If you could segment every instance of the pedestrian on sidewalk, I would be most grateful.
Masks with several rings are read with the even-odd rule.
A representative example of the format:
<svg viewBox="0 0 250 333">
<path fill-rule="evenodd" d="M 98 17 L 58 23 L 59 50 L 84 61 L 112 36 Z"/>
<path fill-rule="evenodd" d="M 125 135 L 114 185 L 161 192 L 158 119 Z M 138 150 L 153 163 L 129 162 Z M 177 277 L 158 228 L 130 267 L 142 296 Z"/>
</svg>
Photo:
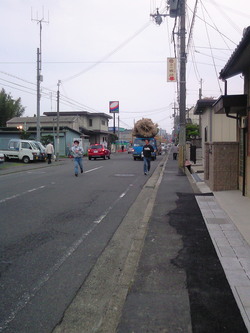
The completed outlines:
<svg viewBox="0 0 250 333">
<path fill-rule="evenodd" d="M 145 145 L 143 147 L 143 152 L 144 168 L 144 174 L 147 175 L 150 170 L 151 159 L 151 155 L 154 150 L 153 146 L 150 143 L 149 145 L 149 140 L 146 139 L 145 141 Z"/>
<path fill-rule="evenodd" d="M 51 164 L 51 159 L 54 154 L 54 148 L 52 142 L 50 142 L 46 145 L 45 152 L 47 156 L 48 162 L 48 164 Z"/>
<path fill-rule="evenodd" d="M 178 151 L 178 147 L 175 143 L 175 145 L 172 149 L 173 155 L 173 160 L 176 160 L 177 159 Z"/>
<path fill-rule="evenodd" d="M 74 171 L 76 178 L 78 175 L 78 168 L 79 166 L 82 174 L 83 172 L 83 163 L 82 159 L 83 155 L 84 152 L 82 147 L 80 146 L 79 145 L 79 140 L 74 140 L 74 144 L 72 148 L 71 147 L 72 154 L 74 158 Z"/>
</svg>

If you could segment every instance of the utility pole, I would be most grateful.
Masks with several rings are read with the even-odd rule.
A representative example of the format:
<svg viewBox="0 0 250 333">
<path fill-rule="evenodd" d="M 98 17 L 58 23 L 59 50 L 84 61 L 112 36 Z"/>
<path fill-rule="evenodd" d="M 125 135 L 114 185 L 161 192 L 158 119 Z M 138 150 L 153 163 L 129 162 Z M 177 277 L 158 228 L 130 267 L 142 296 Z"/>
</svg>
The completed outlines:
<svg viewBox="0 0 250 333">
<path fill-rule="evenodd" d="M 40 141 L 40 99 L 41 97 L 40 90 L 41 74 L 40 76 L 41 68 L 41 64 L 40 51 L 38 47 L 37 49 L 37 110 L 36 125 L 37 131 L 36 140 L 39 141 Z"/>
<path fill-rule="evenodd" d="M 202 130 L 201 121 L 201 114 L 199 114 L 199 136 L 201 137 Z M 199 100 L 203 99 L 202 98 L 202 78 L 200 81 L 199 96 Z"/>
<path fill-rule="evenodd" d="M 186 146 L 186 45 L 185 47 L 186 37 L 185 18 L 186 12 L 185 7 L 186 9 L 186 0 L 180 0 L 180 29 L 179 33 L 180 41 L 180 95 L 180 104 L 179 102 L 180 110 L 180 121 L 179 144 L 179 158 L 178 156 L 179 172 L 181 174 L 185 174 L 185 168 Z"/>
<path fill-rule="evenodd" d="M 176 19 L 178 15 L 180 18 L 180 25 L 178 34 L 180 42 L 179 53 L 180 58 L 179 61 L 180 65 L 179 74 L 179 149 L 178 160 L 179 174 L 185 174 L 186 140 L 186 45 L 185 47 L 186 39 L 186 29 L 185 25 L 186 5 L 186 0 L 167 0 L 169 12 L 169 14 L 160 14 L 157 8 L 156 14 L 151 14 L 150 16 L 154 17 L 156 24 L 160 25 L 162 22 L 162 17 L 169 16 Z"/>
<path fill-rule="evenodd" d="M 61 82 L 59 79 L 58 81 L 57 88 L 58 86 L 57 95 L 57 133 L 56 150 L 56 161 L 59 161 L 59 146 L 60 142 L 59 137 L 59 105 L 60 93 L 59 89 Z"/>
<path fill-rule="evenodd" d="M 180 109 L 177 107 L 176 106 L 175 101 L 174 103 L 174 107 L 172 108 L 174 111 L 173 115 L 174 121 L 174 143 L 176 143 L 176 139 L 178 130 L 179 118 L 178 112 L 176 112 Z"/>
<path fill-rule="evenodd" d="M 33 19 L 32 10 L 31 12 L 31 19 L 32 21 L 36 21 L 39 26 L 39 48 L 37 48 L 37 119 L 36 123 L 37 131 L 36 140 L 39 141 L 40 141 L 41 136 L 40 131 L 40 108 L 41 92 L 41 88 L 40 90 L 41 83 L 43 80 L 43 76 L 41 75 L 42 65 L 42 24 L 43 22 L 48 23 L 50 22 L 44 20 L 44 18 L 40 19 Z"/>
</svg>

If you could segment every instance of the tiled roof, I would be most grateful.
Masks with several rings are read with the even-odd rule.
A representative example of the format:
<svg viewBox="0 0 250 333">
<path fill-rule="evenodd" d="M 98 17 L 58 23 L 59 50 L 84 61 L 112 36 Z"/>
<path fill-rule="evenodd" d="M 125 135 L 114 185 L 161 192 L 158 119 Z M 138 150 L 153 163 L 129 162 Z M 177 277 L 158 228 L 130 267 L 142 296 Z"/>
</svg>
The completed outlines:
<svg viewBox="0 0 250 333">
<path fill-rule="evenodd" d="M 242 39 L 229 59 L 227 63 L 220 73 L 220 79 L 226 79 L 239 74 L 243 72 L 248 66 L 249 69 L 250 65 L 250 26 L 244 29 L 244 30 Z"/>
</svg>

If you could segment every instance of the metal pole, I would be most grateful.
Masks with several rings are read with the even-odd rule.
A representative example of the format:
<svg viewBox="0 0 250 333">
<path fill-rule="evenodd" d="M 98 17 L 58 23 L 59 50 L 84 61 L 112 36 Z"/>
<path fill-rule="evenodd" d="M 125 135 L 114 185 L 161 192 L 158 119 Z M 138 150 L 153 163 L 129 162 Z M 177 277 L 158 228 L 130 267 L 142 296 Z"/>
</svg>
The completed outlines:
<svg viewBox="0 0 250 333">
<path fill-rule="evenodd" d="M 115 135 L 115 113 L 113 113 L 113 118 L 114 116 L 113 121 L 113 132 Z"/>
<path fill-rule="evenodd" d="M 59 103 L 60 93 L 59 91 L 60 81 L 59 79 L 57 86 L 58 86 L 57 95 L 57 136 L 56 153 L 56 161 L 59 161 L 59 146 L 60 142 L 59 137 Z"/>
<path fill-rule="evenodd" d="M 37 49 L 37 117 L 36 121 L 37 125 L 37 135 L 36 137 L 37 141 L 40 141 L 40 51 L 38 47 Z"/>
<path fill-rule="evenodd" d="M 180 121 L 179 144 L 179 158 L 178 156 L 179 171 L 180 175 L 185 173 L 185 160 L 186 154 L 185 150 L 186 140 L 186 114 L 185 116 L 186 110 L 186 54 L 185 43 L 186 35 L 185 37 L 186 32 L 185 25 L 185 12 L 186 0 L 181 0 L 180 5 Z"/>
</svg>

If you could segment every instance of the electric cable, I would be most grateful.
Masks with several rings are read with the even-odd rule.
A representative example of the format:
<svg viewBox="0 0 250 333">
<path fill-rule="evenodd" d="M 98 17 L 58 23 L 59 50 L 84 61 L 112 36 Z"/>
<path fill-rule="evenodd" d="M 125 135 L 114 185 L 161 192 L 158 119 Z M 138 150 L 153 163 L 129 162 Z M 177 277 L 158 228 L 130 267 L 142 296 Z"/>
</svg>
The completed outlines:
<svg viewBox="0 0 250 333">
<path fill-rule="evenodd" d="M 204 19 L 205 23 L 205 27 L 208 40 L 210 48 L 210 50 L 211 54 L 214 67 L 215 73 L 216 73 L 216 77 L 219 89 L 221 94 L 222 94 L 222 90 L 220 85 L 219 78 L 216 66 L 215 67 L 215 62 L 212 49 L 211 48 L 211 43 L 210 38 L 208 32 L 206 21 Z M 202 10 L 203 16 L 204 18 L 203 4 L 201 0 Z"/>
<path fill-rule="evenodd" d="M 78 73 L 62 80 L 63 82 L 67 82 L 78 77 L 82 75 L 88 71 L 92 69 L 103 62 L 103 61 L 107 59 L 117 52 L 125 46 L 138 35 L 146 29 L 146 28 L 152 23 L 148 22 L 142 26 L 139 30 L 130 37 L 123 42 L 116 48 L 112 51 L 106 55 L 98 61 L 92 65 Z"/>
</svg>

